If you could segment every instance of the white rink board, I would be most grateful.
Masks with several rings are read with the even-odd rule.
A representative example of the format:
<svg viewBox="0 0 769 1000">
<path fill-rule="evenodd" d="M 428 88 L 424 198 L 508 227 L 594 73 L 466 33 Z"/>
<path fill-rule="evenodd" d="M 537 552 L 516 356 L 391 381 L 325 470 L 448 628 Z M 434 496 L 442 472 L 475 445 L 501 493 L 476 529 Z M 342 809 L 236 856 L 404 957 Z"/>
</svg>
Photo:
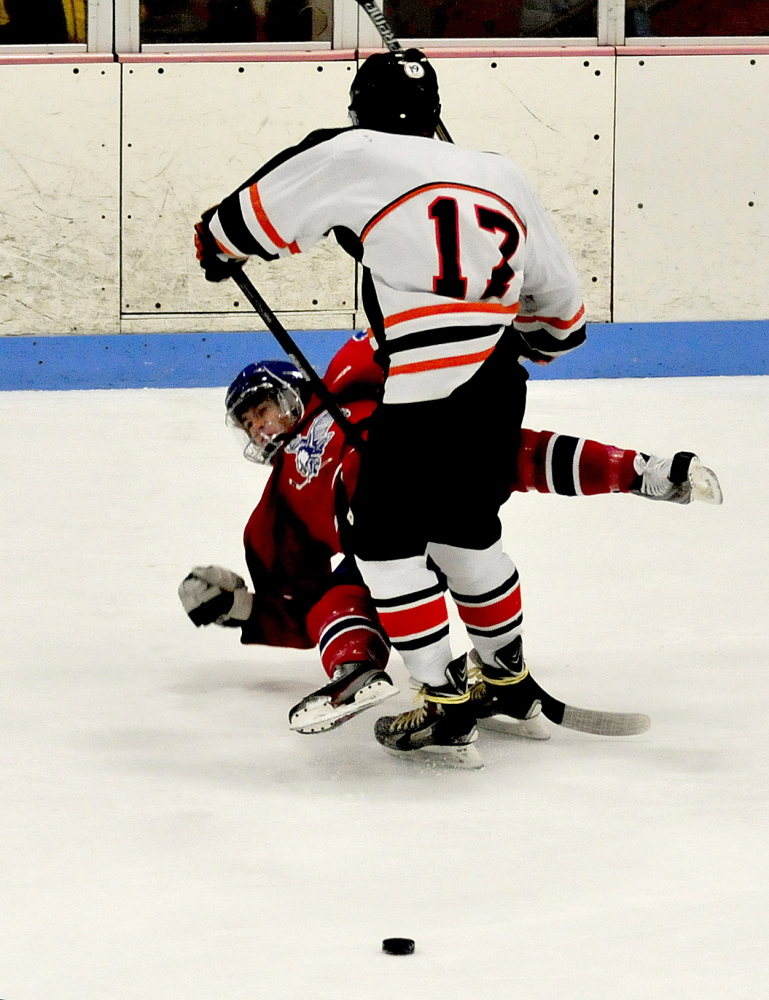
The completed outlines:
<svg viewBox="0 0 769 1000">
<path fill-rule="evenodd" d="M 638 56 L 618 59 L 617 93 L 614 318 L 617 322 L 762 319 L 769 316 L 769 196 L 766 185 L 769 162 L 769 55 L 679 56 Z"/>
<path fill-rule="evenodd" d="M 0 334 L 77 333 L 111 333 L 119 331 L 119 66 L 107 63 L 79 64 L 0 66 L 1 121 L 0 132 Z"/>
<path fill-rule="evenodd" d="M 11 65 L 0 66 L 3 101 L 0 153 L 0 335 L 259 329 L 263 326 L 233 286 L 206 284 L 194 258 L 191 229 L 203 209 L 221 199 L 274 154 L 318 127 L 344 126 L 353 61 Z M 611 55 L 436 57 L 446 125 L 457 143 L 507 154 L 520 163 L 563 235 L 581 273 L 590 322 L 630 322 L 763 319 L 769 316 L 769 201 L 762 192 L 769 163 L 769 55 Z M 346 328 L 366 324 L 355 303 L 355 265 L 330 238 L 303 259 L 254 266 L 251 272 L 268 301 L 294 329 Z M 616 63 L 616 158 L 613 162 Z"/>
<path fill-rule="evenodd" d="M 521 166 L 539 197 L 554 219 L 581 274 L 589 321 L 604 322 L 611 320 L 611 232 L 614 104 L 614 58 L 582 55 L 527 58 L 442 58 L 433 60 L 441 84 L 442 117 L 454 141 L 471 148 L 489 149 L 509 156 Z"/>
<path fill-rule="evenodd" d="M 354 62 L 250 62 L 137 64 L 123 66 L 123 313 L 232 313 L 252 311 L 231 281 L 218 285 L 205 282 L 196 260 L 193 245 L 193 227 L 203 211 L 226 196 L 276 153 L 300 140 L 315 128 L 344 126 Z M 275 311 L 309 312 L 307 326 L 314 326 L 313 311 L 353 311 L 355 302 L 355 264 L 330 238 L 301 259 L 271 264 L 259 263 L 257 282 L 262 293 Z"/>
</svg>

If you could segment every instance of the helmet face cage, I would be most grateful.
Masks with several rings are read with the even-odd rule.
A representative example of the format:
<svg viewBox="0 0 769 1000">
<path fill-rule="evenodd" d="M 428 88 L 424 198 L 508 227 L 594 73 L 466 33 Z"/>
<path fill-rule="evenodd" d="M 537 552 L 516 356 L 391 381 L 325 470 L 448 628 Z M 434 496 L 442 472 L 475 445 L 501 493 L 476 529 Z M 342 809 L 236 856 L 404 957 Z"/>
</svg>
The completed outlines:
<svg viewBox="0 0 769 1000">
<path fill-rule="evenodd" d="M 229 389 L 226 397 L 227 423 L 246 434 L 248 439 L 243 454 L 247 460 L 260 464 L 270 464 L 284 443 L 284 435 L 294 427 L 304 415 L 305 409 L 302 391 L 308 384 L 294 366 L 286 362 L 272 362 L 268 361 L 250 365 L 240 373 Z M 242 423 L 243 414 L 252 407 L 256 407 L 265 402 L 273 404 L 277 411 L 277 419 L 285 430 L 269 435 L 265 434 L 259 439 L 252 438 Z"/>
<path fill-rule="evenodd" d="M 434 135 L 440 113 L 440 106 L 437 77 L 433 68 L 417 48 L 403 51 L 374 54 L 364 62 L 353 81 L 350 93 L 349 117 L 355 127 L 368 128 L 391 133 L 417 135 Z"/>
</svg>

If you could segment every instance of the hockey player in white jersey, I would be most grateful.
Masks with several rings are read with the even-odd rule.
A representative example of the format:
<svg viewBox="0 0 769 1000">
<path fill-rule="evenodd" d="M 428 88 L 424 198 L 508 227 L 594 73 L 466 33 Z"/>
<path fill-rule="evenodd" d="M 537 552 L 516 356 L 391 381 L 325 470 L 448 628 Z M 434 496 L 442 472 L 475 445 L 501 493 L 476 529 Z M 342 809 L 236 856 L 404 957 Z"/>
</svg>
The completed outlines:
<svg viewBox="0 0 769 1000">
<path fill-rule="evenodd" d="M 304 252 L 330 233 L 362 264 L 364 305 L 386 374 L 382 402 L 371 419 L 353 509 L 352 544 L 359 567 L 389 638 L 422 690 L 423 703 L 413 711 L 377 720 L 375 738 L 391 752 L 408 756 L 439 755 L 460 766 L 481 767 L 473 702 L 468 682 L 468 655 L 454 657 L 450 646 L 446 585 L 466 628 L 486 684 L 492 686 L 501 704 L 527 675 L 521 644 L 522 616 L 518 571 L 501 546 L 500 507 L 508 497 L 524 409 L 527 377 L 520 356 L 546 363 L 579 346 L 585 339 L 584 308 L 577 274 L 564 246 L 518 167 L 502 155 L 468 150 L 433 139 L 440 108 L 436 75 L 418 49 L 370 56 L 352 82 L 350 113 L 353 128 L 317 132 L 274 158 L 217 207 L 206 212 L 196 228 L 198 255 L 210 281 L 229 277 L 233 263 L 255 255 L 268 260 Z"/>
</svg>

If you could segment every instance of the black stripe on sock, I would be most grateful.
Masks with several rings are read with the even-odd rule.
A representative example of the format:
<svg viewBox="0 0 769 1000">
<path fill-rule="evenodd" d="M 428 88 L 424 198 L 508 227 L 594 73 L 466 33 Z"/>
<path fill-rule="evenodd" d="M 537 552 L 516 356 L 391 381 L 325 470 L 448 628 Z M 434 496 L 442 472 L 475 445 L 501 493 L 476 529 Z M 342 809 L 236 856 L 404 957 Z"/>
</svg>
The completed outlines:
<svg viewBox="0 0 769 1000">
<path fill-rule="evenodd" d="M 512 621 L 504 626 L 497 629 L 481 629 L 465 626 L 468 635 L 491 638 L 503 635 L 520 627 L 522 623 L 522 613 Z"/>
<path fill-rule="evenodd" d="M 508 592 L 513 590 L 519 581 L 519 573 L 516 569 L 511 577 L 499 586 L 481 595 L 464 595 L 451 591 L 452 597 L 456 600 L 464 604 L 482 604 L 502 596 Z"/>
<path fill-rule="evenodd" d="M 382 599 L 374 598 L 374 603 L 378 609 L 389 609 L 424 601 L 432 597 L 439 596 L 445 592 L 445 588 L 438 583 L 434 586 L 423 590 L 410 593 L 391 598 Z"/>
<path fill-rule="evenodd" d="M 551 455 L 551 469 L 553 486 L 556 494 L 567 496 L 577 496 L 577 491 L 574 476 L 573 466 L 574 458 L 579 441 L 577 438 L 564 435 L 556 435 Z"/>
<path fill-rule="evenodd" d="M 399 651 L 405 651 L 419 649 L 435 643 L 449 635 L 450 628 L 448 624 L 439 629 L 417 639 L 404 641 L 392 641 L 393 647 Z"/>
</svg>

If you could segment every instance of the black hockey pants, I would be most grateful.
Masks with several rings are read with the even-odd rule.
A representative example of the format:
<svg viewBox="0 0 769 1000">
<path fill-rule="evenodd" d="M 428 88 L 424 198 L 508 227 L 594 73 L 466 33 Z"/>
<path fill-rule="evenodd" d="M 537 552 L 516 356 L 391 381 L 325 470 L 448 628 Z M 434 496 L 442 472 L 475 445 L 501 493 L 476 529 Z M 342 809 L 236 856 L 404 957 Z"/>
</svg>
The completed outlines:
<svg viewBox="0 0 769 1000">
<path fill-rule="evenodd" d="M 515 474 L 517 452 L 525 406 L 527 372 L 518 362 L 518 338 L 510 329 L 478 372 L 446 398 L 425 402 L 380 406 L 371 420 L 367 445 L 362 457 L 362 467 L 352 505 L 354 521 L 351 535 L 354 553 L 363 560 L 391 560 L 423 553 L 429 541 L 473 549 L 485 549 L 501 537 L 498 509 L 508 499 Z"/>
</svg>

